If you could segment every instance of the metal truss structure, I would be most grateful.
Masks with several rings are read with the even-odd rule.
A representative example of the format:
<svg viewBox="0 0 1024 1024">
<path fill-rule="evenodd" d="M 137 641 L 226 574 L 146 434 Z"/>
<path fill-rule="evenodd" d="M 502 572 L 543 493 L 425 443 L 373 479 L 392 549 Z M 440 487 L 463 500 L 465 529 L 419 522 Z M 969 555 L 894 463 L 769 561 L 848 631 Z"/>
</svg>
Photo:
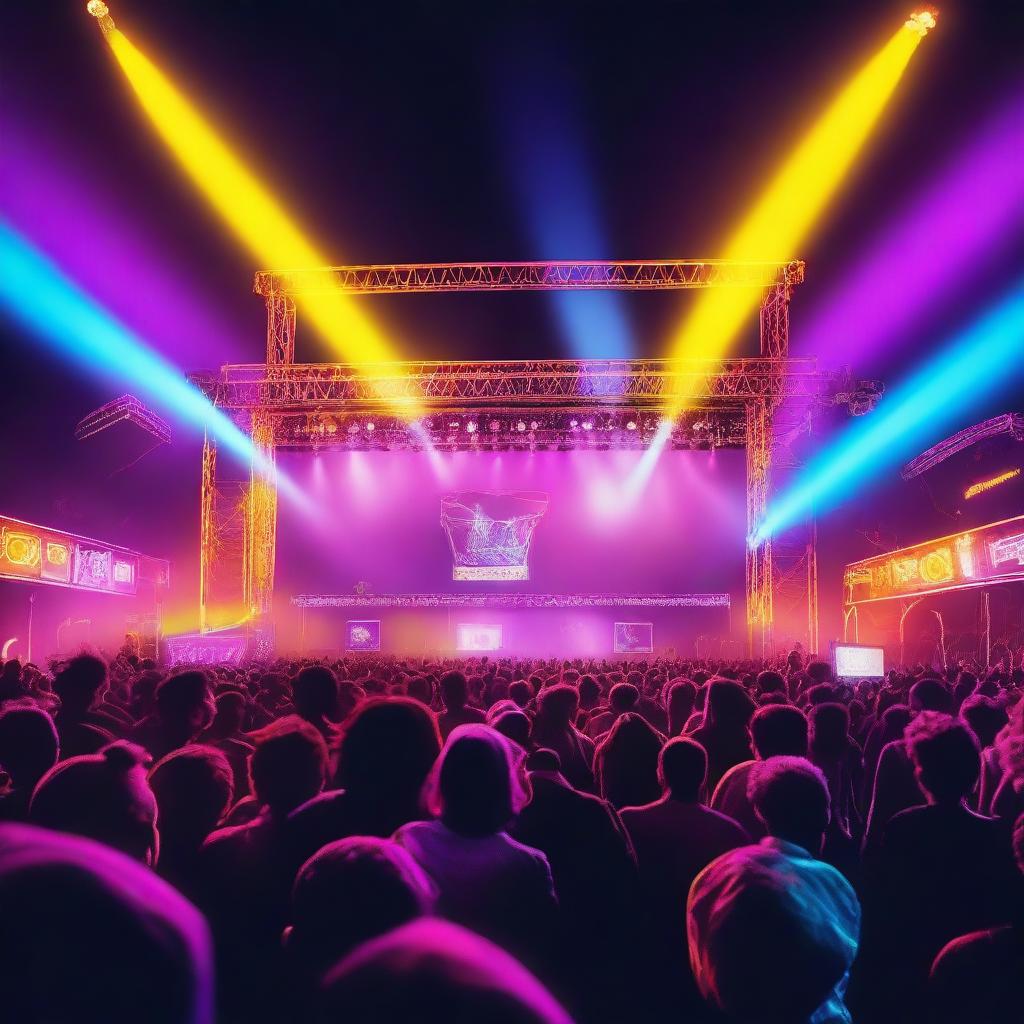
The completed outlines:
<svg viewBox="0 0 1024 1024">
<path fill-rule="evenodd" d="M 77 440 L 83 441 L 120 422 L 130 422 L 152 436 L 157 444 L 170 443 L 171 433 L 167 423 L 135 397 L 125 394 L 119 398 L 107 403 L 86 416 L 76 426 L 74 434 Z"/>
<path fill-rule="evenodd" d="M 1024 441 L 1024 415 L 1007 413 L 981 422 L 966 428 L 936 444 L 907 463 L 901 471 L 901 477 L 905 480 L 910 480 L 928 471 L 954 455 L 979 442 L 1005 433 L 1020 441 Z"/>
<path fill-rule="evenodd" d="M 710 608 L 731 608 L 731 597 L 726 593 L 690 594 L 568 594 L 514 593 L 476 593 L 456 594 L 433 593 L 427 594 L 308 594 L 291 597 L 291 604 L 306 609 L 340 608 L 345 609 L 484 608 L 519 609 L 550 609 L 604 607 L 682 608 L 687 607 Z"/>
<path fill-rule="evenodd" d="M 739 262 L 712 260 L 657 260 L 356 266 L 257 273 L 253 289 L 265 299 L 268 317 L 266 360 L 263 364 L 227 365 L 217 374 L 192 376 L 212 401 L 253 434 L 259 450 L 270 459 L 277 448 L 478 449 L 648 447 L 662 417 L 685 401 L 669 442 L 676 447 L 732 447 L 746 449 L 748 534 L 761 522 L 772 488 L 776 460 L 788 458 L 777 426 L 787 418 L 807 419 L 819 405 L 832 403 L 846 378 L 818 370 L 814 360 L 788 357 L 789 305 L 792 288 L 803 280 L 803 262 Z M 380 293 L 577 289 L 662 290 L 707 287 L 757 288 L 760 292 L 760 356 L 709 361 L 659 360 L 565 360 L 482 362 L 399 362 L 384 364 L 295 363 L 296 307 L 302 296 L 325 292 Z M 269 613 L 273 586 L 277 493 L 256 473 L 251 474 L 245 494 L 242 570 L 236 581 L 237 599 L 256 621 Z M 793 572 L 777 573 L 772 550 L 784 537 L 748 547 L 746 558 L 746 600 L 750 650 L 761 654 L 772 650 L 776 590 L 793 586 Z M 210 601 L 209 579 L 218 573 L 215 459 L 204 453 L 203 544 L 203 601 Z M 802 625 L 786 629 L 816 649 L 817 575 L 808 570 L 801 580 Z M 813 562 L 813 533 L 805 554 Z"/>
</svg>

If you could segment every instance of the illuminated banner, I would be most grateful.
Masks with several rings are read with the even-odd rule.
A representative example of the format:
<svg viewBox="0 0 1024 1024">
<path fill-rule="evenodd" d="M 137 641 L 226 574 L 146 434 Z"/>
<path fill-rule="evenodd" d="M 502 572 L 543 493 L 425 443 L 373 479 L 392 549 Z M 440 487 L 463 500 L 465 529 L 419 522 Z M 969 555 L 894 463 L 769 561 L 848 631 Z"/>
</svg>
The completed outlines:
<svg viewBox="0 0 1024 1024">
<path fill-rule="evenodd" d="M 169 584 L 169 564 L 166 560 L 152 558 L 133 551 L 80 536 L 57 531 L 0 515 L 0 577 L 130 596 L 137 594 L 139 582 L 146 582 L 164 590 Z"/>
<path fill-rule="evenodd" d="M 944 591 L 978 587 L 993 583 L 1024 579 L 1024 516 L 1013 518 L 933 540 L 847 565 L 844 574 L 844 595 L 846 605 L 897 598 L 909 598 Z"/>
</svg>

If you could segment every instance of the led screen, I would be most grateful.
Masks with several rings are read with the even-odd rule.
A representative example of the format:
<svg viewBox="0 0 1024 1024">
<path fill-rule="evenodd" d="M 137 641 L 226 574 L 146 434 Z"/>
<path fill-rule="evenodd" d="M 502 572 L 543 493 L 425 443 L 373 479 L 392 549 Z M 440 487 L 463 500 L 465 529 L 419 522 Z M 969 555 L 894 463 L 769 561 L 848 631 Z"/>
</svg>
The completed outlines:
<svg viewBox="0 0 1024 1024">
<path fill-rule="evenodd" d="M 501 649 L 502 639 L 502 626 L 496 625 L 469 623 L 461 623 L 456 626 L 456 648 L 460 651 L 495 651 Z"/>
<path fill-rule="evenodd" d="M 346 624 L 346 650 L 353 651 L 379 651 L 381 646 L 381 624 L 379 620 L 348 620 Z"/>
<path fill-rule="evenodd" d="M 883 648 L 858 645 L 845 645 L 835 644 L 833 648 L 834 674 L 839 679 L 860 679 L 881 678 L 885 676 Z"/>
<path fill-rule="evenodd" d="M 615 622 L 614 627 L 613 645 L 615 653 L 653 653 L 653 623 L 647 622 Z"/>
</svg>

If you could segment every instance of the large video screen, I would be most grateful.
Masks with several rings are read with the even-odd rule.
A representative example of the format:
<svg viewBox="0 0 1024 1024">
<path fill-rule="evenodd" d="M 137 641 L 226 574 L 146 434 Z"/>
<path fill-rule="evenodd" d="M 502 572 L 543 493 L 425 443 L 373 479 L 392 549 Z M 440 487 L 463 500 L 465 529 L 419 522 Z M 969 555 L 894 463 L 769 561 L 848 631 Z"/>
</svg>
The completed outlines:
<svg viewBox="0 0 1024 1024">
<path fill-rule="evenodd" d="M 643 486 L 628 487 L 644 453 L 615 451 L 462 452 L 456 453 L 370 452 L 279 453 L 279 465 L 311 498 L 318 511 L 310 516 L 281 497 L 278 516 L 276 590 L 283 599 L 298 593 L 349 593 L 360 580 L 376 593 L 496 592 L 523 591 L 554 594 L 730 592 L 736 605 L 742 607 L 745 539 L 745 464 L 743 451 L 664 451 Z M 528 551 L 520 538 L 507 546 L 512 570 L 507 577 L 493 580 L 494 554 L 490 525 L 478 524 L 477 550 L 480 573 L 455 573 L 459 561 L 443 520 L 442 503 L 458 495 L 464 509 L 473 509 L 472 495 L 522 495 L 510 510 L 478 500 L 484 518 L 496 521 L 532 516 Z"/>
</svg>

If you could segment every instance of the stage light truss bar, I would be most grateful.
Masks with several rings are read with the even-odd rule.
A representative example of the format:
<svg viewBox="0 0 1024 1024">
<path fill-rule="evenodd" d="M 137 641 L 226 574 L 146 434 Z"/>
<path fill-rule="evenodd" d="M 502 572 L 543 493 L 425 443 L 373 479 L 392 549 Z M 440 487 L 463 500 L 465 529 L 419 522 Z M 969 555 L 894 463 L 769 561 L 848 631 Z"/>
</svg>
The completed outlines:
<svg viewBox="0 0 1024 1024">
<path fill-rule="evenodd" d="M 658 412 L 609 411 L 608 407 L 582 407 L 571 412 L 543 408 L 485 409 L 463 414 L 456 412 L 434 413 L 418 421 L 414 429 L 398 417 L 368 413 L 288 412 L 275 416 L 275 446 L 280 449 L 379 451 L 395 450 L 422 451 L 429 446 L 439 451 L 592 450 L 644 450 L 650 445 L 663 419 Z M 668 447 L 679 449 L 739 448 L 745 445 L 745 421 L 742 407 L 717 410 L 688 410 L 677 419 Z"/>
<path fill-rule="evenodd" d="M 818 371 L 815 359 L 783 359 L 752 357 L 709 361 L 635 360 L 476 362 L 398 362 L 386 364 L 294 364 L 269 367 L 264 364 L 226 365 L 217 377 L 193 374 L 192 380 L 221 408 L 269 410 L 351 408 L 353 404 L 385 409 L 398 399 L 414 399 L 421 410 L 449 410 L 474 405 L 553 404 L 565 409 L 596 404 L 627 407 L 643 404 L 659 408 L 675 393 L 694 394 L 693 405 L 798 397 L 823 398 L 840 375 Z"/>
<path fill-rule="evenodd" d="M 905 480 L 910 480 L 935 467 L 945 460 L 979 442 L 1003 434 L 1008 434 L 1018 441 L 1024 441 L 1024 415 L 1015 413 L 997 416 L 966 428 L 933 446 L 906 464 L 901 471 L 901 477 Z"/>
<path fill-rule="evenodd" d="M 169 443 L 171 439 L 170 428 L 164 420 L 133 396 L 126 394 L 100 407 L 79 421 L 75 429 L 75 438 L 81 442 L 120 422 L 126 421 L 132 423 L 149 434 L 159 443 Z"/>
<path fill-rule="evenodd" d="M 780 262 L 693 260 L 674 260 L 513 262 L 367 265 L 257 272 L 253 291 L 264 296 L 284 295 L 297 296 L 329 292 L 372 293 L 560 290 L 670 290 L 724 286 L 771 288 L 779 285 L 786 289 L 803 281 L 804 263 L 798 260 Z"/>
<path fill-rule="evenodd" d="M 427 594 L 308 594 L 293 596 L 290 603 L 301 608 L 379 609 L 384 608 L 417 609 L 426 608 L 551 609 L 597 607 L 619 608 L 632 607 L 656 608 L 709 607 L 730 608 L 732 599 L 728 593 L 660 594 L 569 594 L 511 593 L 460 594 L 431 593 Z"/>
</svg>

